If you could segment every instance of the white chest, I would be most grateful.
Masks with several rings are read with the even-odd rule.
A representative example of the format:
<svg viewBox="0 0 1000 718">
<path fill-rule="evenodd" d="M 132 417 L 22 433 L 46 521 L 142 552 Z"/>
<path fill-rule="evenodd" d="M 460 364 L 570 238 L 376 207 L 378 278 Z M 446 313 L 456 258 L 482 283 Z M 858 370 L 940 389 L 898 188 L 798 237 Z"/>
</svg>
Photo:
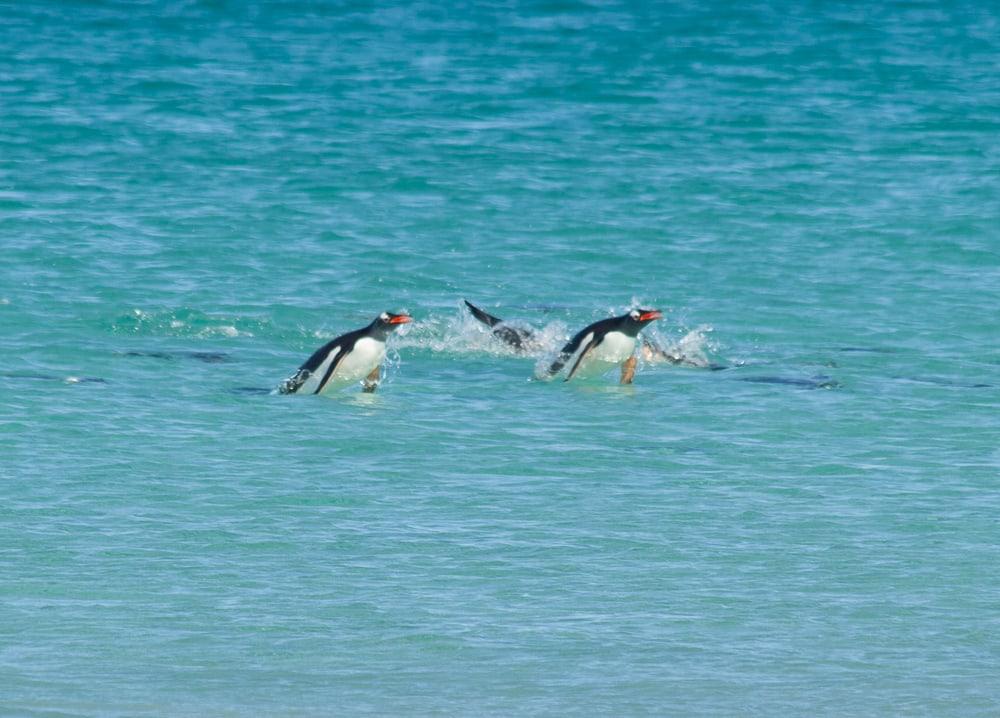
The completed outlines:
<svg viewBox="0 0 1000 718">
<path fill-rule="evenodd" d="M 369 375 L 383 360 L 386 352 L 385 343 L 368 337 L 364 337 L 356 341 L 352 351 L 342 358 L 328 381 L 322 388 L 322 393 L 326 393 L 332 390 L 363 379 Z M 331 361 L 337 356 L 332 354 L 318 369 L 309 380 L 318 383 L 325 375 Z M 313 391 L 312 387 L 308 387 L 308 392 Z"/>
<path fill-rule="evenodd" d="M 583 359 L 575 375 L 579 377 L 591 377 L 601 374 L 618 365 L 632 355 L 635 345 L 635 339 L 619 332 L 608 332 L 598 346 L 589 351 Z M 581 343 L 585 346 L 589 339 Z"/>
<path fill-rule="evenodd" d="M 594 349 L 593 353 L 596 360 L 617 364 L 625 360 L 632 355 L 635 347 L 636 339 L 620 332 L 608 332 L 599 346 Z"/>
<path fill-rule="evenodd" d="M 366 377 L 376 367 L 381 363 L 385 356 L 386 350 L 386 343 L 367 337 L 356 340 L 352 351 L 342 359 L 334 373 L 332 379 L 341 382 L 357 381 Z"/>
</svg>

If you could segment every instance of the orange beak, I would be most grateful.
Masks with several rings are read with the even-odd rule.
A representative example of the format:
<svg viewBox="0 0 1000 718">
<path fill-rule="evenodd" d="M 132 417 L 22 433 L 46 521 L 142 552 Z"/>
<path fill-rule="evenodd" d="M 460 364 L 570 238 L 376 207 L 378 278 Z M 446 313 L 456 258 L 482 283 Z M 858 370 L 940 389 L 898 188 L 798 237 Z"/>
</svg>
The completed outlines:
<svg viewBox="0 0 1000 718">
<path fill-rule="evenodd" d="M 412 322 L 412 318 L 408 315 L 395 315 L 389 319 L 389 324 L 399 324 L 408 323 Z"/>
<path fill-rule="evenodd" d="M 638 320 L 643 322 L 650 321 L 662 318 L 662 313 L 657 310 L 653 310 L 641 314 Z"/>
</svg>

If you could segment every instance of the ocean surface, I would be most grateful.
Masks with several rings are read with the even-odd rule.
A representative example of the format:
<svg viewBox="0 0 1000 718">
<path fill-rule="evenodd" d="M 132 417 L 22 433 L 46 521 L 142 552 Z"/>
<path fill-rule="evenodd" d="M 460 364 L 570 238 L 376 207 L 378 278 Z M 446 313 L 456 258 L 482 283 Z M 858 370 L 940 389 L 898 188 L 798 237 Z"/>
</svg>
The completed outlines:
<svg viewBox="0 0 1000 718">
<path fill-rule="evenodd" d="M 898 716 L 998 716 L 1000 703 L 1000 6 L 981 2 L 578 2 L 567 0 L 433 3 L 177 2 L 0 2 L 0 714 L 7 716 Z M 665 313 L 644 335 L 684 364 L 641 360 L 636 380 L 536 381 L 533 374 L 580 327 L 637 306 Z M 391 341 L 383 385 L 372 395 L 355 386 L 325 398 L 270 393 L 325 341 L 369 323 L 380 311 L 409 311 L 416 320 Z M 462 299 L 540 334 L 543 346 L 518 356 L 467 315 Z"/>
</svg>

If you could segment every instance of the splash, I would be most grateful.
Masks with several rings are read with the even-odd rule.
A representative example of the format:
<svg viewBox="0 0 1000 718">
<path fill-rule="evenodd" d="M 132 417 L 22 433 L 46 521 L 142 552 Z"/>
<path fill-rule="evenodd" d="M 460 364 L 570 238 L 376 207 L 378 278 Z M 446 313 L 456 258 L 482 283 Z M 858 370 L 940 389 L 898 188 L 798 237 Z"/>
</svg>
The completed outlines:
<svg viewBox="0 0 1000 718">
<path fill-rule="evenodd" d="M 520 351 L 495 336 L 490 328 L 475 319 L 463 306 L 457 313 L 444 316 L 431 316 L 417 321 L 400 331 L 392 344 L 398 349 L 424 349 L 435 353 L 456 354 L 481 354 L 499 356 L 535 357 L 556 350 L 568 338 L 565 324 L 559 321 L 552 321 L 540 328 L 516 321 L 505 322 L 506 326 L 529 330 L 531 337 Z"/>
<path fill-rule="evenodd" d="M 421 350 L 450 355 L 483 355 L 534 359 L 533 379 L 546 381 L 553 377 L 547 371 L 562 348 L 575 332 L 563 320 L 550 320 L 540 326 L 514 320 L 504 324 L 529 331 L 531 335 L 521 351 L 496 336 L 490 328 L 474 318 L 463 305 L 454 313 L 429 316 L 407 326 L 390 341 L 395 351 Z M 709 336 L 713 329 L 710 325 L 700 325 L 694 329 L 676 328 L 677 338 L 664 337 L 660 330 L 649 328 L 639 337 L 638 352 L 641 362 L 651 365 L 662 363 L 709 369 L 723 366 L 712 361 L 712 354 L 718 351 L 718 345 Z M 612 306 L 593 313 L 590 322 L 621 313 Z M 645 304 L 636 298 L 631 304 L 638 306 Z"/>
<path fill-rule="evenodd" d="M 674 342 L 664 338 L 656 329 L 646 332 L 650 335 L 642 341 L 640 353 L 643 360 L 650 363 L 665 363 L 700 368 L 711 368 L 717 365 L 712 362 L 710 354 L 718 351 L 718 345 L 708 336 L 714 329 L 709 325 L 701 325 L 687 332 Z"/>
</svg>

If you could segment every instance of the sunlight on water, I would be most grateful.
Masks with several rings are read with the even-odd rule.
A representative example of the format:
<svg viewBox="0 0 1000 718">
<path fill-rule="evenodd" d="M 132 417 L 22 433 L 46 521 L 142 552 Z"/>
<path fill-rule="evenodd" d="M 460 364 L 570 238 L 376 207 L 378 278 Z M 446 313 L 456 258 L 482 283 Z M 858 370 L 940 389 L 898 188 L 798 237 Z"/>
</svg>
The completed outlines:
<svg viewBox="0 0 1000 718">
<path fill-rule="evenodd" d="M 1000 407 L 1000 217 L 1000 13 L 995 3 L 409 3 L 69 3 L 5 3 L 0 30 L 0 486 L 0 714 L 22 716 L 634 716 L 998 716 L 1000 648 L 995 616 Z M 391 337 L 376 392 L 354 382 L 326 396 L 277 396 L 273 390 L 326 342 L 400 309 L 415 319 Z M 640 334 L 634 384 L 620 386 L 618 365 L 596 377 L 534 381 L 581 328 L 638 307 L 664 313 Z M 473 317 L 464 299 L 506 322 L 497 333 Z"/>
</svg>

